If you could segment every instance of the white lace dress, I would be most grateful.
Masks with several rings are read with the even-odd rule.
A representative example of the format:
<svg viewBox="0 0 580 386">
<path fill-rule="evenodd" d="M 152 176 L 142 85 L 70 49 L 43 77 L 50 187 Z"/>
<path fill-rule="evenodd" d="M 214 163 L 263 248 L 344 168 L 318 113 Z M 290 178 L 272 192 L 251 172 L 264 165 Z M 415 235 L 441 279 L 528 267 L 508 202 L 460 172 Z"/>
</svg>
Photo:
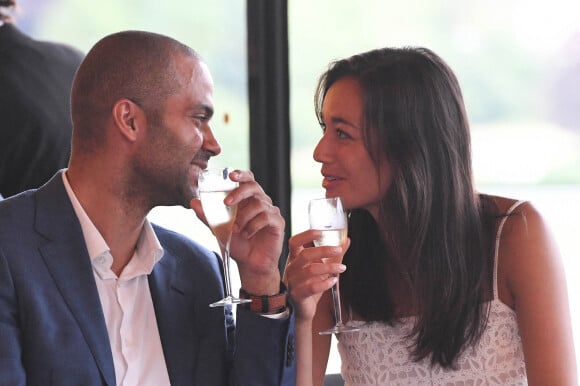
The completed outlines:
<svg viewBox="0 0 580 386">
<path fill-rule="evenodd" d="M 500 224 L 497 235 L 494 270 L 494 297 L 490 305 L 490 314 L 487 327 L 477 345 L 466 350 L 458 359 L 456 370 L 443 369 L 438 366 L 432 367 L 428 359 L 418 362 L 412 360 L 411 352 L 406 345 L 410 342 L 405 338 L 413 328 L 414 318 L 405 318 L 399 323 L 392 326 L 381 322 L 366 323 L 358 321 L 352 321 L 347 324 L 360 326 L 360 331 L 339 335 L 338 340 L 338 348 L 342 362 L 341 372 L 346 386 L 427 385 L 463 386 L 496 385 L 527 385 L 524 359 L 515 312 L 499 300 L 497 286 L 497 254 L 500 236 L 505 221 L 505 217 Z M 509 213 L 521 202 L 517 202 L 508 212 Z"/>
</svg>

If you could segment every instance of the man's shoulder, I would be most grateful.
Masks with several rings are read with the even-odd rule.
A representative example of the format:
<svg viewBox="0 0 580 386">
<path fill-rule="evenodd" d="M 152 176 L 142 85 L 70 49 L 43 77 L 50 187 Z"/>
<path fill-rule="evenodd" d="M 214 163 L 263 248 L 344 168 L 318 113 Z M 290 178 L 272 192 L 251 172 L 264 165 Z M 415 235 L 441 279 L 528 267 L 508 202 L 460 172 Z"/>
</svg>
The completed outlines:
<svg viewBox="0 0 580 386">
<path fill-rule="evenodd" d="M 16 216 L 20 217 L 24 216 L 24 214 L 33 209 L 34 197 L 36 189 L 32 190 L 28 190 L 9 197 L 4 197 L 0 202 L 0 224 L 3 220 L 10 221 L 9 216 Z"/>
<path fill-rule="evenodd" d="M 52 72 L 56 71 L 62 74 L 67 74 L 71 79 L 84 58 L 85 54 L 79 49 L 67 43 L 42 40 L 36 40 L 22 32 L 12 25 L 6 25 L 0 39 L 0 62 L 6 71 L 8 77 L 13 71 L 16 75 L 25 72 L 37 72 L 44 70 L 43 74 L 50 79 L 52 78 L 46 68 L 48 66 L 52 68 Z M 27 64 L 23 69 L 22 65 L 23 63 Z"/>
</svg>

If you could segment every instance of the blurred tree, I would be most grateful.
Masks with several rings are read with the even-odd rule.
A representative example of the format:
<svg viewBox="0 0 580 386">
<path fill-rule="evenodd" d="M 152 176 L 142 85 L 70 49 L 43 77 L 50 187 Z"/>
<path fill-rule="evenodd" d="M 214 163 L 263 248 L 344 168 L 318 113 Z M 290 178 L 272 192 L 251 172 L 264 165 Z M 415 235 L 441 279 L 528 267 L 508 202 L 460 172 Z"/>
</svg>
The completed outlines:
<svg viewBox="0 0 580 386">
<path fill-rule="evenodd" d="M 563 66 L 555 68 L 553 76 L 554 80 L 550 86 L 551 104 L 551 111 L 553 120 L 565 128 L 571 129 L 580 132 L 580 28 L 577 33 L 572 37 L 560 54 L 567 59 Z"/>
</svg>

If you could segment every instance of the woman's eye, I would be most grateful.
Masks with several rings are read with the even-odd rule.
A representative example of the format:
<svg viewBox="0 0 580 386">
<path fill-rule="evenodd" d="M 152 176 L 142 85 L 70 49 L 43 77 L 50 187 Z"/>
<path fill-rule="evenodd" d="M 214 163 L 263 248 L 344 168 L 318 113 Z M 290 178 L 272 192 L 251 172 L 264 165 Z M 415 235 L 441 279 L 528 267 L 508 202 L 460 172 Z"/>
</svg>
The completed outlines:
<svg viewBox="0 0 580 386">
<path fill-rule="evenodd" d="M 340 129 L 336 129 L 337 136 L 340 138 L 349 138 L 350 136 L 344 131 Z"/>
</svg>

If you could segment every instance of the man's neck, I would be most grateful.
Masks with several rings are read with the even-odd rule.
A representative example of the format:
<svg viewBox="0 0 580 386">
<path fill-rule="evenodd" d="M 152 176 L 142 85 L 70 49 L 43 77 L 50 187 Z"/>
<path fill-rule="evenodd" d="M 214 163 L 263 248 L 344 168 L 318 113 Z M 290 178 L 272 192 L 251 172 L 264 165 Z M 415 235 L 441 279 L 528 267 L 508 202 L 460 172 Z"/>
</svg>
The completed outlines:
<svg viewBox="0 0 580 386">
<path fill-rule="evenodd" d="M 109 247 L 114 260 L 112 269 L 118 276 L 132 257 L 144 224 L 146 215 L 138 208 L 122 200 L 107 188 L 107 182 L 103 180 L 98 182 L 96 178 L 88 179 L 82 178 L 74 178 L 80 174 L 73 174 L 69 168 L 65 175 L 76 198 L 79 202 L 86 214 L 105 241 Z"/>
</svg>

